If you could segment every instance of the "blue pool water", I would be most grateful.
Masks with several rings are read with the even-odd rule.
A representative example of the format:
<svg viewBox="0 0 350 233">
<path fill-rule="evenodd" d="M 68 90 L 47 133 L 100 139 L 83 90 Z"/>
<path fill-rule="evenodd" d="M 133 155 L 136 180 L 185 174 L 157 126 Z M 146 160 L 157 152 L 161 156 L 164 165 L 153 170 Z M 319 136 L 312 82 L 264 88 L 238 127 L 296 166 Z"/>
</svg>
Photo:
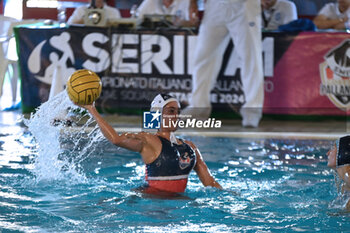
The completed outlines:
<svg viewBox="0 0 350 233">
<path fill-rule="evenodd" d="M 186 137 L 196 143 L 201 150 L 212 173 L 226 190 L 222 191 L 211 188 L 204 188 L 194 173 L 190 176 L 190 181 L 186 192 L 181 196 L 172 198 L 145 196 L 131 190 L 143 184 L 144 167 L 138 154 L 117 148 L 102 139 L 93 145 L 94 152 L 75 164 L 81 178 L 74 177 L 62 170 L 59 179 L 37 180 L 32 170 L 34 165 L 30 161 L 37 155 L 32 153 L 35 148 L 32 135 L 23 129 L 15 133 L 4 133 L 0 135 L 0 226 L 2 230 L 25 232 L 151 232 L 159 231 L 168 232 L 228 232 L 237 231 L 254 232 L 258 231 L 265 232 L 281 230 L 286 231 L 348 231 L 350 227 L 350 214 L 344 211 L 337 199 L 337 193 L 332 172 L 327 168 L 325 154 L 330 145 L 330 141 L 303 140 L 264 140 L 224 138 Z"/>
<path fill-rule="evenodd" d="M 113 146 L 103 138 L 97 129 L 87 132 L 68 130 L 64 127 L 57 127 L 58 131 L 45 129 L 45 123 L 41 123 L 39 129 L 43 132 L 40 138 L 32 127 L 9 126 L 1 129 L 0 138 L 0 232 L 170 232 L 273 232 L 277 231 L 290 232 L 294 231 L 301 232 L 345 232 L 350 230 L 350 213 L 343 209 L 343 202 L 337 190 L 333 174 L 327 166 L 326 153 L 332 142 L 325 140 L 302 140 L 246 139 L 211 137 L 184 137 L 192 141 L 199 147 L 210 170 L 225 190 L 203 187 L 194 172 L 190 176 L 187 191 L 182 195 L 169 197 L 146 196 L 132 190 L 143 184 L 144 166 L 138 154 Z"/>
</svg>

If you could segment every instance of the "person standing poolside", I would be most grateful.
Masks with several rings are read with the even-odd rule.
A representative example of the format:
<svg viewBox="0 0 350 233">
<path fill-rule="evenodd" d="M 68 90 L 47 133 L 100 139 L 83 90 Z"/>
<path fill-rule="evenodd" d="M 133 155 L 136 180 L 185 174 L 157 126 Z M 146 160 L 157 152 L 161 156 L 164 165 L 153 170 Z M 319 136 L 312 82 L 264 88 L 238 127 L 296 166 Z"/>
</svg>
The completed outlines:
<svg viewBox="0 0 350 233">
<path fill-rule="evenodd" d="M 338 139 L 332 149 L 327 152 L 328 160 L 328 167 L 329 167 L 335 170 L 344 183 L 343 182 L 342 189 L 342 194 L 346 196 L 347 200 L 345 205 L 346 209 L 350 210 L 350 136 L 346 136 L 339 139 Z"/>
<path fill-rule="evenodd" d="M 345 29 L 350 28 L 350 0 L 337 0 L 337 3 L 329 3 L 324 6 L 319 12 L 318 14 L 313 21 L 317 28 L 322 29 Z"/>
<path fill-rule="evenodd" d="M 168 127 L 161 126 L 157 133 L 153 134 L 145 132 L 135 133 L 128 133 L 118 134 L 103 118 L 97 111 L 93 104 L 81 106 L 87 110 L 93 116 L 100 128 L 104 136 L 113 144 L 126 149 L 140 153 L 143 160 L 146 165 L 146 172 L 145 179 L 148 184 L 142 192 L 151 193 L 159 191 L 178 193 L 184 192 L 187 186 L 188 176 L 192 169 L 196 172 L 199 178 L 204 186 L 210 186 L 222 189 L 219 183 L 215 181 L 202 157 L 200 152 L 191 141 L 184 140 L 177 138 L 174 134 L 175 128 L 172 124 Z M 166 121 L 177 122 L 180 106 L 177 99 L 165 94 L 158 94 L 151 103 L 151 111 L 155 111 Z"/>
<path fill-rule="evenodd" d="M 230 38 L 233 38 L 234 47 L 242 61 L 241 66 L 241 77 L 245 98 L 245 102 L 241 108 L 240 113 L 243 119 L 241 125 L 249 127 L 258 127 L 262 115 L 262 111 L 264 99 L 264 83 L 262 59 L 261 18 L 261 11 L 260 0 L 207 0 L 205 4 L 205 10 L 203 19 L 200 25 L 196 49 L 194 55 L 194 67 L 192 79 L 192 97 L 187 108 L 183 110 L 183 114 L 190 115 L 195 118 L 209 118 L 211 111 L 210 93 L 214 86 L 223 60 L 223 55 Z M 191 0 L 191 8 L 190 13 L 195 12 L 198 8 L 196 0 Z"/>
</svg>

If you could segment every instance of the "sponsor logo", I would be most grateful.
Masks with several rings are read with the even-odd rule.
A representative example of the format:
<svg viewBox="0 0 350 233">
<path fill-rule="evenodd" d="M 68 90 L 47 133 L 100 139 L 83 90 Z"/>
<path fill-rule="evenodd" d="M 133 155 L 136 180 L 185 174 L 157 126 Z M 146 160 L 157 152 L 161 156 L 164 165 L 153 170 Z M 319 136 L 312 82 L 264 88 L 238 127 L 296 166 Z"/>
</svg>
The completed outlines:
<svg viewBox="0 0 350 233">
<path fill-rule="evenodd" d="M 324 57 L 325 61 L 320 64 L 320 72 L 321 80 L 320 91 L 320 95 L 327 96 L 334 105 L 341 109 L 345 111 L 350 108 L 350 40 L 348 39 L 329 51 Z"/>
<path fill-rule="evenodd" d="M 185 151 L 184 155 L 179 157 L 179 166 L 181 170 L 182 168 L 182 170 L 186 168 L 190 165 L 192 160 L 191 159 L 187 151 L 186 153 Z"/>
<path fill-rule="evenodd" d="M 33 74 L 36 79 L 44 83 L 48 84 L 52 84 L 52 81 L 55 75 L 60 77 L 64 77 L 68 79 L 69 76 L 77 70 L 72 66 L 68 68 L 67 64 L 75 64 L 75 59 L 74 54 L 69 42 L 71 38 L 70 33 L 64 32 L 59 35 L 53 36 L 49 40 L 44 40 L 37 45 L 33 50 L 30 55 L 27 62 L 29 71 Z M 49 47 L 48 58 L 50 64 L 43 64 L 42 60 L 44 53 L 44 47 Z M 62 80 L 66 82 L 67 80 Z"/>
<path fill-rule="evenodd" d="M 158 111 L 154 112 L 155 111 L 149 112 L 144 112 L 143 117 L 143 128 L 146 129 L 159 129 L 161 125 L 161 114 L 158 109 Z"/>
<path fill-rule="evenodd" d="M 280 12 L 277 12 L 275 15 L 275 20 L 277 21 L 281 21 L 282 17 Z"/>
</svg>

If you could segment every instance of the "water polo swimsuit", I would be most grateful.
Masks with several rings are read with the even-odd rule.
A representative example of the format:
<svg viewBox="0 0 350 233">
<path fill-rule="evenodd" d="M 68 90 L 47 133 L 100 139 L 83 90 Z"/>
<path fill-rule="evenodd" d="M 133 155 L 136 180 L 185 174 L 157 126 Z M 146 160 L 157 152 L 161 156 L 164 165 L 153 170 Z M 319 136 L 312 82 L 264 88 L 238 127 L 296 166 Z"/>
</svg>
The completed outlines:
<svg viewBox="0 0 350 233">
<path fill-rule="evenodd" d="M 149 164 L 146 164 L 146 174 L 145 178 L 148 183 L 148 187 L 158 190 L 170 192 L 184 192 L 186 188 L 187 183 L 189 174 L 194 167 L 196 163 L 196 155 L 192 148 L 181 139 L 182 144 L 173 144 L 165 138 L 158 136 L 161 141 L 162 145 L 162 149 L 160 154 L 156 160 Z"/>
</svg>

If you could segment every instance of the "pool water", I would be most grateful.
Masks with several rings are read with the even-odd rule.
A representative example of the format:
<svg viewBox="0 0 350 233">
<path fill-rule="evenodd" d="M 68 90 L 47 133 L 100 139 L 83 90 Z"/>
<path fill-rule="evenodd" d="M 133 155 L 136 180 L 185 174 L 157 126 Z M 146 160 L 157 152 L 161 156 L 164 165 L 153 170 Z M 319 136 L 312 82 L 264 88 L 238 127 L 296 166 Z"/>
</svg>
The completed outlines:
<svg viewBox="0 0 350 233">
<path fill-rule="evenodd" d="M 122 149 L 110 144 L 97 128 L 88 128 L 92 122 L 88 122 L 77 130 L 63 125 L 53 126 L 52 121 L 58 114 L 49 115 L 53 112 L 49 105 L 38 110 L 26 127 L 18 125 L 1 127 L 0 136 L 0 232 L 171 232 L 273 232 L 277 231 L 290 232 L 313 232 L 350 231 L 350 213 L 344 210 L 344 199 L 338 191 L 333 172 L 327 166 L 326 153 L 334 142 L 325 140 L 251 139 L 181 136 L 194 142 L 201 151 L 210 171 L 225 190 L 203 187 L 195 172 L 191 172 L 187 189 L 183 194 L 168 196 L 145 195 L 134 190 L 144 184 L 144 166 L 139 154 Z M 52 102 L 55 110 L 67 108 L 66 96 Z"/>
<path fill-rule="evenodd" d="M 38 179 L 33 171 L 37 147 L 32 135 L 24 128 L 0 134 L 0 228 L 9 232 L 154 232 L 223 232 L 242 231 L 246 232 L 293 231 L 348 231 L 350 227 L 350 213 L 346 212 L 339 201 L 333 173 L 327 168 L 325 154 L 330 146 L 331 141 L 309 140 L 290 140 L 184 137 L 192 141 L 199 147 L 210 170 L 225 190 L 221 191 L 214 188 L 204 188 L 193 171 L 190 177 L 187 190 L 184 194 L 173 197 L 144 196 L 133 189 L 143 185 L 144 166 L 138 154 L 116 147 L 101 139 L 90 146 L 92 153 L 78 161 L 72 159 L 80 178 L 72 176 L 68 169 L 61 168 L 61 177 L 54 179 Z M 65 153 L 69 158 L 71 147 L 66 146 Z"/>
</svg>

